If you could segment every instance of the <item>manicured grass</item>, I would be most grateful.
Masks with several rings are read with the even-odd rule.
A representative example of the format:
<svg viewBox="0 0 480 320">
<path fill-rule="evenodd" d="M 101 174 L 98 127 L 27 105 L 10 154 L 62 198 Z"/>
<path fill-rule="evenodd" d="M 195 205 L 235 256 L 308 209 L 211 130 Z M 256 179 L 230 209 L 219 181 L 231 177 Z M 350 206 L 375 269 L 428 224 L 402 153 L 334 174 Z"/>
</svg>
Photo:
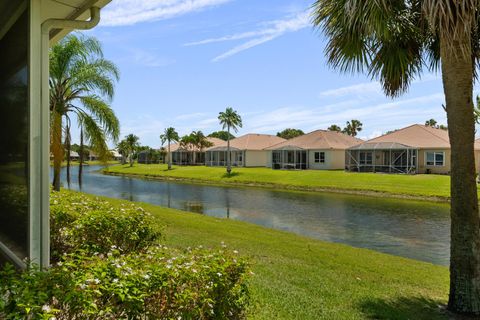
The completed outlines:
<svg viewBox="0 0 480 320">
<path fill-rule="evenodd" d="M 126 166 L 114 166 L 105 170 L 109 173 L 134 175 L 150 177 L 181 179 L 222 184 L 241 184 L 246 185 L 251 184 L 267 186 L 278 188 L 287 188 L 309 190 L 320 190 L 325 189 L 342 191 L 374 193 L 385 193 L 393 195 L 422 198 L 439 198 L 445 200 L 449 198 L 450 190 L 450 177 L 442 175 L 411 175 L 360 173 L 352 173 L 341 171 L 332 171 L 312 170 L 296 171 L 274 170 L 267 168 L 234 168 L 231 176 L 226 175 L 225 168 L 197 166 L 174 166 L 169 172 L 166 165 L 152 165 L 136 164 L 132 167 Z"/>
<path fill-rule="evenodd" d="M 253 301 L 249 313 L 249 319 L 420 319 L 448 319 L 439 306 L 446 303 L 448 290 L 448 268 L 343 245 L 323 242 L 242 222 L 204 216 L 142 203 L 140 205 L 158 218 L 158 224 L 164 228 L 164 243 L 169 246 L 183 248 L 201 245 L 218 248 L 223 241 L 229 248 L 238 250 L 240 255 L 248 257 L 252 263 L 253 275 L 250 286 Z M 109 199 L 113 205 L 119 205 L 123 200 Z"/>
</svg>

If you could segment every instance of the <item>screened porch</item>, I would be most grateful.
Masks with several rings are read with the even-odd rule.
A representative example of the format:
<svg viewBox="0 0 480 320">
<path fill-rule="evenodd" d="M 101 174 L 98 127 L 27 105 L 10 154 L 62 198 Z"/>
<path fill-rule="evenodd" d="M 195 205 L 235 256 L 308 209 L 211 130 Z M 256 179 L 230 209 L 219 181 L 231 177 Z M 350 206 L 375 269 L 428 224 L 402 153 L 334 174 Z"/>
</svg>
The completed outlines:
<svg viewBox="0 0 480 320">
<path fill-rule="evenodd" d="M 228 153 L 226 147 L 222 147 L 214 149 L 207 151 L 205 156 L 206 158 L 205 164 L 208 166 L 227 166 L 227 157 Z M 231 158 L 231 165 L 233 166 L 240 167 L 244 166 L 245 152 L 241 150 L 234 148 L 230 148 Z"/>
<path fill-rule="evenodd" d="M 395 143 L 364 143 L 346 150 L 346 170 L 354 172 L 375 172 L 392 173 L 413 174 L 417 173 L 417 161 L 418 151 L 417 149 L 403 144 Z"/>
<path fill-rule="evenodd" d="M 289 148 L 289 149 L 272 150 L 272 169 L 289 169 L 304 170 L 308 168 L 307 161 L 308 157 L 307 156 L 307 150 L 299 149 L 294 149 Z"/>
<path fill-rule="evenodd" d="M 179 150 L 172 152 L 172 163 L 176 165 L 204 165 L 205 163 L 205 152 L 183 150 L 179 149 Z"/>
</svg>

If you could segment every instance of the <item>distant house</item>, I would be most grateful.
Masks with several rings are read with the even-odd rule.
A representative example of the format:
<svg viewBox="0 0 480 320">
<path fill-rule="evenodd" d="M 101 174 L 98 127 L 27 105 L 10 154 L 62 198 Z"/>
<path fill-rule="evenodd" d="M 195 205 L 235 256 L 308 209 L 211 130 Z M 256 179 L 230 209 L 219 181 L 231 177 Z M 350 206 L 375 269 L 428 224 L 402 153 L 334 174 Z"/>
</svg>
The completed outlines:
<svg viewBox="0 0 480 320">
<path fill-rule="evenodd" d="M 231 140 L 230 143 L 232 166 L 247 167 L 266 167 L 268 164 L 269 155 L 270 151 L 264 149 L 285 141 L 285 139 L 273 135 L 259 134 L 247 134 Z M 206 154 L 206 166 L 227 166 L 227 142 L 223 140 L 220 145 L 207 149 Z"/>
<path fill-rule="evenodd" d="M 351 147 L 363 142 L 362 140 L 342 133 L 331 131 L 321 130 L 317 130 L 307 134 L 291 139 L 285 141 L 268 148 L 269 152 L 269 162 L 268 166 L 274 169 L 309 169 L 326 170 L 345 169 L 345 150 Z"/>
<path fill-rule="evenodd" d="M 91 161 L 97 161 L 99 158 L 99 156 L 95 153 L 91 151 L 89 153 L 88 160 Z"/>
<path fill-rule="evenodd" d="M 172 154 L 172 163 L 176 165 L 205 165 L 205 159 L 206 149 L 200 150 L 195 146 L 191 145 L 183 146 L 179 143 L 177 143 L 170 146 L 170 151 Z M 207 137 L 207 139 L 212 145 L 213 148 L 225 142 L 220 139 L 211 137 Z"/>
<path fill-rule="evenodd" d="M 348 171 L 366 172 L 407 173 L 413 174 L 420 173 L 450 174 L 450 160 L 451 151 L 449 139 L 448 131 L 419 124 L 415 124 L 370 140 L 348 149 L 346 155 L 346 167 Z M 476 168 L 479 169 L 480 142 L 477 140 L 475 144 Z"/>
<path fill-rule="evenodd" d="M 79 155 L 78 153 L 74 151 L 70 151 L 70 160 L 77 161 L 80 159 Z"/>
<path fill-rule="evenodd" d="M 117 161 L 121 161 L 123 157 L 118 151 L 114 149 L 115 150 L 110 150 L 111 156 L 113 160 Z"/>
</svg>

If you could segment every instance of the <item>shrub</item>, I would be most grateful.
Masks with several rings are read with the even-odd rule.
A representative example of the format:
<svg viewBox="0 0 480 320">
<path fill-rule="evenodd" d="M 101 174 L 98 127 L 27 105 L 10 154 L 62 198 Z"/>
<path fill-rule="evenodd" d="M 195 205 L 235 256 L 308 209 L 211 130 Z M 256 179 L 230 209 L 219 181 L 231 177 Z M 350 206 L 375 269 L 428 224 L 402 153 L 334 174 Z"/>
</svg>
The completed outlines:
<svg viewBox="0 0 480 320">
<path fill-rule="evenodd" d="M 224 247 L 215 251 L 199 248 L 183 250 L 168 248 L 159 244 L 160 234 L 156 228 L 152 216 L 134 204 L 115 206 L 107 201 L 67 191 L 51 194 L 51 217 L 52 251 L 55 262 L 50 269 L 42 271 L 32 264 L 25 272 L 18 272 L 10 265 L 0 271 L 0 319 L 221 319 L 243 319 L 249 299 L 248 286 L 248 263 L 234 252 L 227 251 Z"/>
<path fill-rule="evenodd" d="M 237 258 L 235 254 L 222 251 L 209 251 L 198 248 L 191 250 L 181 251 L 158 245 L 141 254 L 122 255 L 118 249 L 113 249 L 105 255 L 88 256 L 84 254 L 72 254 L 65 257 L 61 262 L 44 272 L 34 268 L 22 273 L 18 273 L 9 267 L 0 273 L 0 294 L 3 298 L 0 304 L 0 318 L 15 319 L 78 319 L 240 319 L 245 317 L 244 311 L 248 301 L 248 290 L 246 282 L 247 266 L 245 260 Z"/>
<path fill-rule="evenodd" d="M 151 214 L 134 204 L 123 204 L 119 206 L 113 206 L 107 201 L 97 198 L 93 198 L 77 193 L 63 191 L 59 193 L 52 193 L 50 203 L 51 219 L 51 249 L 53 261 L 58 261 L 61 255 L 71 253 L 81 249 L 90 254 L 108 252 L 113 244 L 124 253 L 135 252 L 141 252 L 160 238 L 160 233 L 152 220 Z"/>
</svg>

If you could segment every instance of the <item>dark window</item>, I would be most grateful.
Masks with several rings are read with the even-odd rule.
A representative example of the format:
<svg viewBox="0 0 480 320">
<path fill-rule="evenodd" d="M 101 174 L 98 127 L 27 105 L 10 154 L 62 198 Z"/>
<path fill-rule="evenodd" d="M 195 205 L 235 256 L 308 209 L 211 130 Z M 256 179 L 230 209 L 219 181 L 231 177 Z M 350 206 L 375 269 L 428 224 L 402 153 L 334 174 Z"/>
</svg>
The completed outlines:
<svg viewBox="0 0 480 320">
<path fill-rule="evenodd" d="M 315 152 L 314 155 L 314 162 L 317 163 L 325 163 L 325 152 Z"/>
<path fill-rule="evenodd" d="M 28 151 L 29 129 L 28 77 L 28 15 L 25 11 L 0 40 L 0 105 L 2 116 L 0 122 L 0 241 L 19 257 L 23 258 L 28 256 Z"/>
</svg>

